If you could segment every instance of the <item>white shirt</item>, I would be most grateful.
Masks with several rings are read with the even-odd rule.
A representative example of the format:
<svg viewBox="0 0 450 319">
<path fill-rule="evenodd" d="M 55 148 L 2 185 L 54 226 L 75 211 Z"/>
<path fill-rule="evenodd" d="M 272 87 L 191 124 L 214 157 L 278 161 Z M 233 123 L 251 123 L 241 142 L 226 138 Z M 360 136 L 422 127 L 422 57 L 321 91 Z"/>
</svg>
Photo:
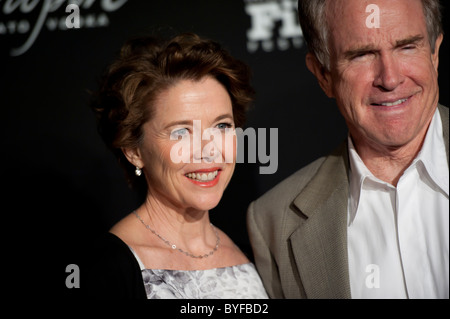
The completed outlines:
<svg viewBox="0 0 450 319">
<path fill-rule="evenodd" d="M 449 298 L 449 172 L 442 130 L 442 124 L 439 111 L 436 110 L 428 131 L 421 151 L 401 177 L 396 187 L 377 178 L 368 170 L 357 153 L 350 137 L 348 138 L 350 167 L 350 189 L 348 211 L 348 239 L 349 269 L 352 298 Z"/>
</svg>

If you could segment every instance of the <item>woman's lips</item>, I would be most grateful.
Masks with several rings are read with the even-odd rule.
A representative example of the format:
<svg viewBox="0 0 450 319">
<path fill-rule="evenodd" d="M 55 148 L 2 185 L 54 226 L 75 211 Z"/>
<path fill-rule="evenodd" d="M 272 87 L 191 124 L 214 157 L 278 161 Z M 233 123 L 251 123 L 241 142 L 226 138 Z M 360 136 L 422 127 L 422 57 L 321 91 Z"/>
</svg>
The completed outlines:
<svg viewBox="0 0 450 319">
<path fill-rule="evenodd" d="M 211 187 L 217 184 L 221 171 L 220 169 L 212 169 L 207 170 L 201 170 L 185 174 L 188 180 L 195 184 L 200 186 Z"/>
</svg>

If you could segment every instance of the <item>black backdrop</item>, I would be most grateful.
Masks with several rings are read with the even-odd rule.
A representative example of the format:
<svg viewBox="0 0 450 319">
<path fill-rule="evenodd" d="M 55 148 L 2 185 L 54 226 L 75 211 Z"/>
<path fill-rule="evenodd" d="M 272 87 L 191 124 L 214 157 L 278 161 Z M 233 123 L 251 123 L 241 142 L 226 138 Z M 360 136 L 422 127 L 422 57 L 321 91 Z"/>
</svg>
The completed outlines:
<svg viewBox="0 0 450 319">
<path fill-rule="evenodd" d="M 253 84 L 257 92 L 256 100 L 247 120 L 248 128 L 278 128 L 278 168 L 275 174 L 264 175 L 259 173 L 260 163 L 237 163 L 236 172 L 220 204 L 211 213 L 212 222 L 222 229 L 251 257 L 245 222 L 247 205 L 294 171 L 334 148 L 346 137 L 346 127 L 333 101 L 326 98 L 304 64 L 305 49 L 296 18 L 296 0 L 171 0 L 167 1 L 101 0 L 80 2 L 81 28 L 65 28 L 67 1 L 14 1 L 0 1 L 0 95 L 2 152 L 1 161 L 2 231 L 8 270 L 19 293 L 24 295 L 24 286 L 48 287 L 47 292 L 54 296 L 78 293 L 65 287 L 65 266 L 74 263 L 83 268 L 83 252 L 93 239 L 139 205 L 139 200 L 127 186 L 122 171 L 97 134 L 94 117 L 88 107 L 89 91 L 95 89 L 99 76 L 114 57 L 123 42 L 133 36 L 156 33 L 170 35 L 180 32 L 191 31 L 219 41 L 235 56 L 248 63 L 253 70 Z M 441 103 L 449 106 L 449 41 L 444 40 L 440 56 Z M 449 20 L 443 18 L 447 30 Z M 17 285 L 17 277 L 25 280 Z"/>
</svg>

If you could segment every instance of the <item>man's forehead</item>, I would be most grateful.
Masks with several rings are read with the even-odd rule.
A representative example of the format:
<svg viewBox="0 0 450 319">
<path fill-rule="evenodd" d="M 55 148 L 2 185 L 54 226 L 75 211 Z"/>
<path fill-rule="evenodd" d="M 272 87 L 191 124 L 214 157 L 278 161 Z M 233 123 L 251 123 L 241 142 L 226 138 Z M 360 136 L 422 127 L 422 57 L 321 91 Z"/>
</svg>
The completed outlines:
<svg viewBox="0 0 450 319">
<path fill-rule="evenodd" d="M 422 7 L 420 0 L 402 0 L 394 1 L 390 0 L 372 1 L 348 0 L 337 0 L 335 4 L 330 7 L 328 13 L 328 17 L 330 32 L 332 36 L 330 40 L 339 47 L 345 46 L 347 50 L 353 47 L 374 46 L 388 43 L 394 46 L 413 37 L 420 37 L 427 38 L 427 32 L 425 20 Z M 370 2 L 374 2 L 370 4 L 372 9 L 376 2 L 379 4 L 379 11 L 375 10 L 365 10 L 364 5 Z M 338 6 L 338 2 L 344 4 L 334 12 L 332 11 L 332 7 Z M 379 17 L 375 16 L 379 13 Z"/>
<path fill-rule="evenodd" d="M 327 4 L 327 18 L 328 22 L 332 28 L 337 27 L 348 26 L 353 27 L 380 28 L 384 25 L 387 26 L 398 25 L 400 18 L 403 24 L 408 23 L 415 24 L 418 20 L 425 19 L 421 0 L 333 0 L 329 0 Z M 379 24 L 373 24 L 377 19 L 379 19 Z"/>
</svg>

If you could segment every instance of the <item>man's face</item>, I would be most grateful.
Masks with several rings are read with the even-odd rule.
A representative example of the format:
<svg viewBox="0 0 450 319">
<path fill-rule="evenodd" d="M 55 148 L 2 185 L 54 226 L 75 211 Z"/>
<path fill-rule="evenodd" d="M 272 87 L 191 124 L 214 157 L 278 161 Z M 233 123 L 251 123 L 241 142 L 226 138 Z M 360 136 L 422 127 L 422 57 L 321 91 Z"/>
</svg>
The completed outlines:
<svg viewBox="0 0 450 319">
<path fill-rule="evenodd" d="M 330 55 L 330 71 L 327 75 L 329 85 L 324 89 L 328 95 L 335 98 L 338 106 L 346 121 L 351 135 L 357 148 L 367 146 L 377 149 L 394 149 L 423 138 L 433 115 L 438 101 L 438 85 L 437 81 L 438 51 L 442 37 L 438 38 L 434 55 L 430 47 L 421 0 L 372 0 L 368 1 L 354 0 L 334 0 L 329 3 L 328 19 L 330 34 L 329 41 Z M 365 23 L 371 12 L 366 12 L 366 7 L 370 4 L 376 4 L 380 10 L 380 21 L 379 28 L 369 28 Z"/>
</svg>

